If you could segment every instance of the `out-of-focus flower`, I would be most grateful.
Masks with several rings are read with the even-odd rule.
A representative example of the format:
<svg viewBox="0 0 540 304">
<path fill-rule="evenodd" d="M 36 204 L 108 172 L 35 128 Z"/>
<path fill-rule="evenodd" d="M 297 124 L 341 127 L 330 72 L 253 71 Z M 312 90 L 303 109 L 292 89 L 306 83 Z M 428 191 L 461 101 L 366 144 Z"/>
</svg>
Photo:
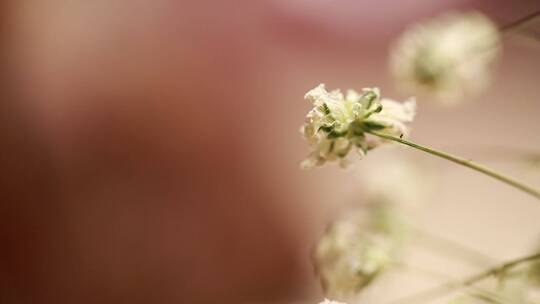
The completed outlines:
<svg viewBox="0 0 540 304">
<path fill-rule="evenodd" d="M 311 101 L 314 107 L 307 115 L 301 130 L 312 150 L 308 158 L 302 163 L 302 167 L 309 168 L 322 165 L 329 161 L 337 161 L 342 166 L 346 166 L 350 161 L 352 150 L 358 156 L 363 157 L 367 151 L 379 145 L 385 141 L 365 133 L 371 131 L 376 131 L 395 136 L 408 136 L 409 130 L 405 123 L 411 122 L 415 116 L 416 104 L 414 100 L 410 100 L 403 103 L 399 103 L 388 99 L 381 99 L 378 88 L 364 89 L 362 95 L 350 89 L 345 96 L 338 90 L 327 92 L 323 83 L 305 94 L 305 99 Z"/>
<path fill-rule="evenodd" d="M 482 14 L 474 12 L 466 13 L 451 13 L 414 26 L 405 32 L 399 40 L 393 50 L 391 56 L 391 69 L 399 85 L 407 91 L 416 94 L 424 94 L 444 102 L 450 103 L 458 101 L 468 94 L 478 93 L 489 83 L 491 76 L 491 67 L 494 60 L 500 52 L 500 42 L 499 33 L 495 24 Z"/>
<path fill-rule="evenodd" d="M 377 204 L 371 207 L 367 214 L 357 213 L 332 223 L 319 241 L 314 253 L 314 263 L 326 294 L 331 297 L 344 300 L 350 299 L 364 287 L 371 283 L 381 272 L 395 261 L 404 239 L 404 232 L 406 228 L 401 219 L 394 217 L 387 204 Z"/>
<path fill-rule="evenodd" d="M 320 304 L 346 304 L 346 303 L 334 301 L 328 299 L 324 299 L 324 301 L 319 303 Z"/>
</svg>

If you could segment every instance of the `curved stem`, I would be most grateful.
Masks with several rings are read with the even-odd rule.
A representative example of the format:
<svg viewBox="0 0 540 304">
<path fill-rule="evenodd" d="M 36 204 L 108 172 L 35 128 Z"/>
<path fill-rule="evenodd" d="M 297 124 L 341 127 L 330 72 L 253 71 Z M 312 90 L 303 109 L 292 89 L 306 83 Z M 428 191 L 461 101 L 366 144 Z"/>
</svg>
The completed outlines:
<svg viewBox="0 0 540 304">
<path fill-rule="evenodd" d="M 409 303 L 413 303 L 417 304 L 434 299 L 447 293 L 463 288 L 470 287 L 476 283 L 488 277 L 497 275 L 524 263 L 540 259 L 540 252 L 535 254 L 520 258 L 495 266 L 475 275 L 469 277 L 462 281 L 452 281 L 447 283 L 403 298 L 392 302 L 393 303 L 398 303 L 402 304 Z"/>
<path fill-rule="evenodd" d="M 518 28 L 527 23 L 532 21 L 538 17 L 540 17 L 540 11 L 535 11 L 537 12 L 532 13 L 517 20 L 506 25 L 500 27 L 500 31 L 504 33 L 507 33 L 512 31 Z"/>
<path fill-rule="evenodd" d="M 495 260 L 488 256 L 473 249 L 456 242 L 431 233 L 417 227 L 412 227 L 411 229 L 416 235 L 420 245 L 422 245 L 426 248 L 437 251 L 451 258 L 456 258 L 477 267 L 486 267 L 494 264 Z"/>
<path fill-rule="evenodd" d="M 525 192 L 539 199 L 540 199 L 540 190 L 531 186 L 529 186 L 513 178 L 497 172 L 487 167 L 466 159 L 427 147 L 396 137 L 389 135 L 372 131 L 368 131 L 367 133 L 389 140 L 397 142 L 414 148 L 453 162 L 464 166 L 482 173 Z"/>
<path fill-rule="evenodd" d="M 396 263 L 395 265 L 405 271 L 415 274 L 421 275 L 428 279 L 433 280 L 441 280 L 448 281 L 450 278 L 448 274 L 435 271 L 429 269 L 425 269 L 421 267 L 413 266 L 409 264 L 400 263 Z M 500 304 L 509 304 L 512 303 L 500 295 L 499 295 L 491 291 L 480 288 L 474 286 L 470 286 L 466 293 L 470 296 L 476 298 L 483 299 Z"/>
</svg>

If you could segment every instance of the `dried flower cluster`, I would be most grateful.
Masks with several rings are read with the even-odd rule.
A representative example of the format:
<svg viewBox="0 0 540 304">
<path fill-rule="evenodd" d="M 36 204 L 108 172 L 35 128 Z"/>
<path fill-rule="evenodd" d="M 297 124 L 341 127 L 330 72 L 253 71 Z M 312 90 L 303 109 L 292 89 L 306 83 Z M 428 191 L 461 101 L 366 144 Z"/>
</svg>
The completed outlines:
<svg viewBox="0 0 540 304">
<path fill-rule="evenodd" d="M 486 17 L 479 13 L 471 12 L 462 14 L 454 13 L 448 14 L 427 22 L 413 26 L 402 35 L 394 49 L 391 58 L 391 65 L 392 71 L 399 84 L 407 91 L 416 94 L 425 94 L 431 97 L 447 102 L 456 102 L 468 94 L 477 93 L 486 87 L 490 80 L 492 63 L 500 52 L 500 42 L 499 33 L 495 25 Z"/>
<path fill-rule="evenodd" d="M 319 241 L 314 254 L 314 262 L 326 294 L 331 297 L 339 299 L 349 299 L 364 287 L 371 283 L 383 270 L 396 261 L 399 250 L 405 238 L 405 227 L 403 221 L 396 217 L 389 205 L 383 204 L 374 204 L 367 214 L 358 213 L 337 221 L 332 224 Z"/>
<path fill-rule="evenodd" d="M 313 261 L 325 292 L 331 298 L 351 302 L 357 293 L 374 281 L 384 270 L 399 263 L 399 256 L 411 229 L 396 211 L 399 205 L 419 201 L 422 195 L 417 189 L 426 188 L 425 174 L 402 162 L 377 162 L 375 174 L 369 174 L 369 170 L 362 169 L 368 208 L 353 213 L 332 223 L 317 244 L 313 256 Z M 500 53 L 500 33 L 496 26 L 479 12 L 462 13 L 451 13 L 411 28 L 404 33 L 393 50 L 391 58 L 392 71 L 401 86 L 417 95 L 428 95 L 444 102 L 456 102 L 468 95 L 480 92 L 489 83 L 493 63 Z M 359 93 L 349 89 L 345 95 L 338 90 L 328 92 L 322 84 L 306 93 L 305 98 L 314 105 L 307 115 L 301 130 L 311 149 L 309 156 L 301 165 L 305 168 L 321 166 L 328 162 L 337 162 L 343 167 L 350 163 L 350 159 L 355 155 L 361 159 L 370 150 L 389 142 L 397 142 L 472 169 L 540 198 L 540 189 L 530 186 L 475 162 L 402 139 L 410 133 L 407 123 L 413 122 L 417 106 L 413 99 L 402 103 L 381 98 L 378 88 L 368 88 Z M 461 282 L 451 282 L 408 297 L 412 304 L 417 298 L 427 300 L 440 292 L 464 290 L 452 303 L 537 303 L 540 299 L 540 252 L 501 264 L 465 279 Z M 475 251 L 442 239 L 444 243 L 468 254 Z M 536 13 L 515 24 L 531 20 L 540 14 Z M 325 299 L 321 304 L 346 304 Z"/>
<path fill-rule="evenodd" d="M 401 103 L 387 99 L 381 99 L 379 90 L 375 88 L 371 89 L 364 89 L 362 95 L 350 89 L 345 96 L 338 90 L 327 92 L 323 83 L 305 94 L 305 98 L 313 103 L 313 109 L 307 114 L 305 123 L 301 130 L 312 150 L 308 158 L 302 163 L 302 167 L 309 168 L 322 165 L 329 161 L 337 161 L 342 166 L 349 164 L 353 153 L 362 158 L 370 150 L 385 142 L 380 139 L 369 135 L 369 131 L 376 131 L 400 137 L 408 135 L 409 130 L 406 124 L 414 119 L 416 105 L 414 99 Z"/>
</svg>

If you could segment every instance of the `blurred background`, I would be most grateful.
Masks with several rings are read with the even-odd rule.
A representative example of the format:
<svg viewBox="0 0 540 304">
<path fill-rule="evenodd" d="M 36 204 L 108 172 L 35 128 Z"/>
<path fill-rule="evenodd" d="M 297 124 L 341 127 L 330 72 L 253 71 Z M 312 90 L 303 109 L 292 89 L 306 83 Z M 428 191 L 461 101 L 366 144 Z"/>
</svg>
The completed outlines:
<svg viewBox="0 0 540 304">
<path fill-rule="evenodd" d="M 407 25 L 449 10 L 478 9 L 502 26 L 540 9 L 539 1 L 410 0 L 396 1 L 352 1 L 294 0 L 243 1 L 104 0 L 84 1 L 63 0 L 25 1 L 0 1 L 1 84 L 0 113 L 0 303 L 314 303 L 323 296 L 310 264 L 310 250 L 326 225 L 350 202 L 362 204 L 362 184 L 354 177 L 355 170 L 345 172 L 331 166 L 312 171 L 301 171 L 297 165 L 309 152 L 298 130 L 309 107 L 302 95 L 321 82 L 332 88 L 379 86 L 385 96 L 400 100 L 408 97 L 397 91 L 388 71 L 388 49 Z M 515 157 L 515 150 L 540 152 L 540 91 L 540 45 L 517 35 L 507 35 L 492 89 L 458 107 L 446 107 L 421 99 L 412 137 L 416 141 L 475 159 L 540 186 L 540 168 Z M 432 172 L 435 190 L 428 203 L 414 214 L 418 224 L 434 233 L 462 243 L 500 260 L 528 253 L 537 242 L 540 230 L 540 204 L 530 197 L 473 172 L 403 147 L 393 152 L 410 155 Z M 400 278 L 373 295 L 387 299 L 431 283 Z M 419 255 L 417 260 L 457 274 L 469 271 Z M 356 171 L 383 161 L 374 154 L 356 165 Z M 530 30 L 540 32 L 538 24 Z"/>
</svg>

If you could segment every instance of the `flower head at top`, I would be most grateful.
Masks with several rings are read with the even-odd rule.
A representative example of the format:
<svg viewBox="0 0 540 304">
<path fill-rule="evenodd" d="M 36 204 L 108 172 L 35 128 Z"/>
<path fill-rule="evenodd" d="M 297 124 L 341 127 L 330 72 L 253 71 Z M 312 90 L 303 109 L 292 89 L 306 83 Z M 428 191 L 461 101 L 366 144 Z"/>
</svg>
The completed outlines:
<svg viewBox="0 0 540 304">
<path fill-rule="evenodd" d="M 450 13 L 418 25 L 412 27 L 401 36 L 391 53 L 391 68 L 394 76 L 402 88 L 410 93 L 427 95 L 435 99 L 448 103 L 455 103 L 465 96 L 480 92 L 490 81 L 492 63 L 500 52 L 500 41 L 498 29 L 488 18 L 477 12 L 467 13 Z"/>
<path fill-rule="evenodd" d="M 353 154 L 363 157 L 368 151 L 385 142 L 377 137 L 370 135 L 369 132 L 375 131 L 398 137 L 407 136 L 410 131 L 406 124 L 414 119 L 416 105 L 413 99 L 402 103 L 387 99 L 381 99 L 379 89 L 375 88 L 363 89 L 362 95 L 352 90 L 348 90 L 345 96 L 338 90 L 327 92 L 323 83 L 306 93 L 305 98 L 313 104 L 313 109 L 307 114 L 305 122 L 301 130 L 312 150 L 308 158 L 302 163 L 302 167 L 309 168 L 322 165 L 329 161 L 339 162 L 340 166 L 347 166 Z"/>
</svg>

